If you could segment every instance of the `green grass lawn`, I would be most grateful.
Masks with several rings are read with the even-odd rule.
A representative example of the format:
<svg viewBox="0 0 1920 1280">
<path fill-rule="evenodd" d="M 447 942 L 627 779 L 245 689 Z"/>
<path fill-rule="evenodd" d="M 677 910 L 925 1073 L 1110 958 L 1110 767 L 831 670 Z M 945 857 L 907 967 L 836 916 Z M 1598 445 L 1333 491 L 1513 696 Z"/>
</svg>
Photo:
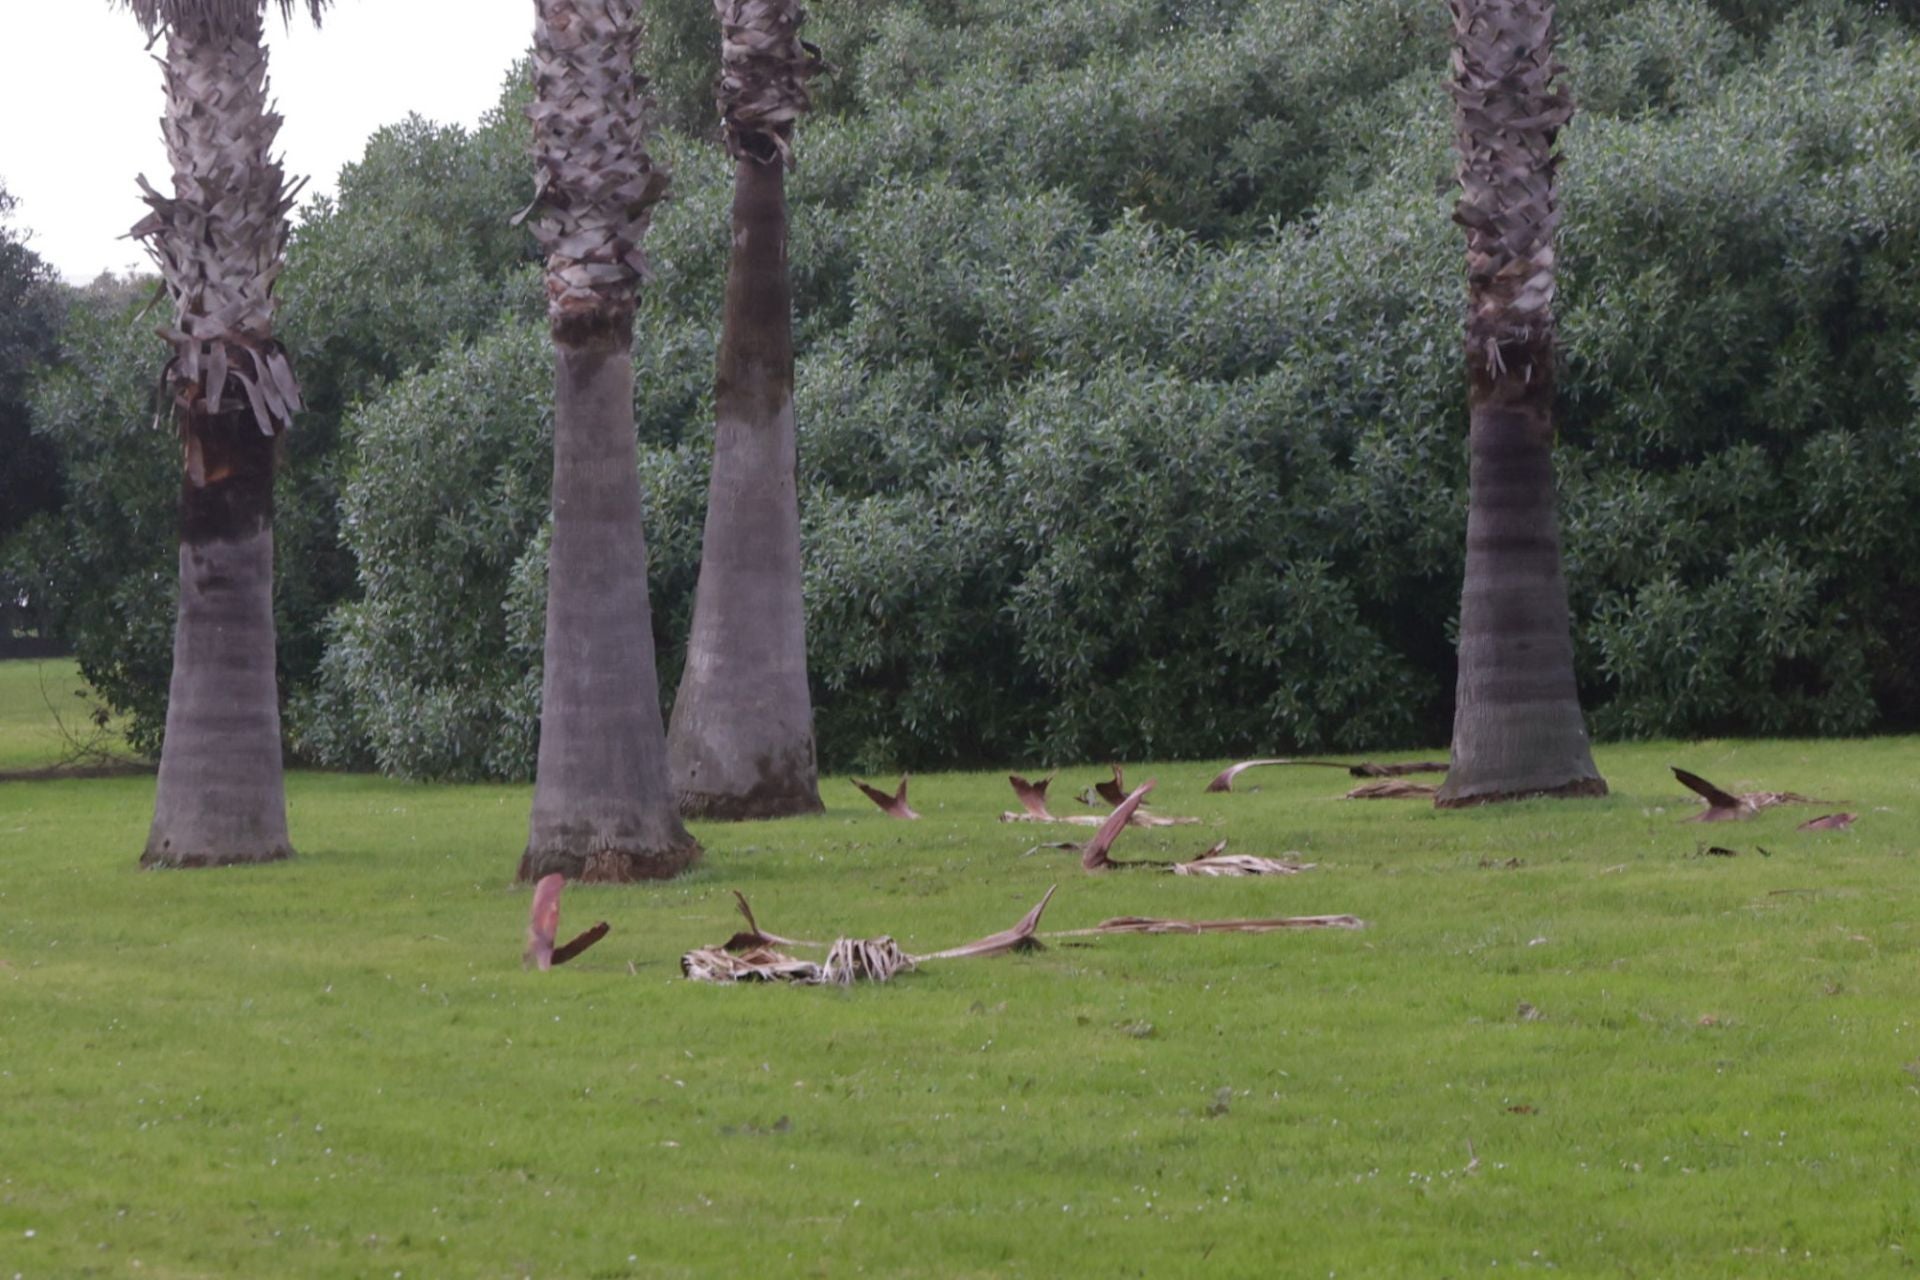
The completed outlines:
<svg viewBox="0 0 1920 1280">
<path fill-rule="evenodd" d="M 0 773 L 40 768 L 57 764 L 70 755 L 75 742 L 90 740 L 96 732 L 91 716 L 98 703 L 70 658 L 0 660 Z M 124 745 L 116 738 L 111 745 L 124 752 Z"/>
<path fill-rule="evenodd" d="M 1850 1276 L 1904 1273 L 1920 1246 L 1920 927 L 1914 911 L 1920 740 L 1635 745 L 1599 752 L 1613 797 L 1440 814 L 1420 802 L 1347 802 L 1335 770 L 1261 770 L 1225 797 L 1200 794 L 1213 764 L 1129 765 L 1129 778 L 1159 777 L 1156 808 L 1206 825 L 1126 833 L 1119 856 L 1189 855 L 1223 835 L 1242 853 L 1299 852 L 1319 866 L 1299 876 L 1238 881 L 1079 871 L 1067 852 L 1021 853 L 1047 833 L 995 821 L 1012 796 L 997 773 L 916 777 L 917 824 L 887 820 L 836 777 L 822 818 L 697 830 L 709 853 L 697 872 L 668 886 L 568 891 L 561 933 L 606 917 L 614 933 L 576 963 L 541 975 L 518 967 L 528 896 L 508 883 L 526 831 L 527 788 L 418 786 L 365 777 L 295 773 L 288 779 L 296 861 L 245 870 L 144 873 L 135 868 L 151 809 L 151 778 L 0 783 L 0 1276 L 44 1277 L 1220 1276 Z M 858 990 L 701 986 L 680 979 L 677 956 L 734 931 L 731 889 L 747 892 L 767 930 L 809 938 L 890 933 L 915 952 L 1005 928 L 1057 881 L 1044 928 L 1073 929 L 1119 914 L 1209 917 L 1352 911 L 1366 931 L 1075 940 L 1029 956 L 956 961 Z M 1774 809 L 1743 825 L 1679 825 L 1695 807 L 1664 772 L 1671 759 L 1725 784 L 1831 796 L 1862 816 L 1852 832 L 1796 834 L 1804 808 Z M 1062 773 L 1057 798 L 1102 774 L 1087 766 Z M 1701 840 L 1740 849 L 1735 858 L 1695 856 Z"/>
</svg>

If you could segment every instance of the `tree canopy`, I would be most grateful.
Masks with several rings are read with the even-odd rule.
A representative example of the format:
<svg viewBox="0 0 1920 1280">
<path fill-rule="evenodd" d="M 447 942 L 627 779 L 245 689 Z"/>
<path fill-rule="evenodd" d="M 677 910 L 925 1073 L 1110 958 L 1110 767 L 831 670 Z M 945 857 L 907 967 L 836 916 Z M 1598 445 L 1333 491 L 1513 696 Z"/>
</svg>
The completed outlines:
<svg viewBox="0 0 1920 1280">
<path fill-rule="evenodd" d="M 1002 0 L 868 0 L 822 8 L 809 26 L 837 73 L 819 82 L 790 192 L 808 628 L 821 761 L 832 767 L 1364 747 L 1446 737 L 1466 483 L 1458 230 L 1452 226 L 1445 13 L 1423 0 L 1139 0 L 1039 9 Z M 1561 55 L 1581 111 L 1564 137 L 1558 476 L 1582 699 L 1599 735 L 1855 732 L 1920 724 L 1920 691 L 1904 639 L 1920 626 L 1920 416 L 1920 43 L 1905 7 L 1824 0 L 1600 0 L 1564 10 Z M 408 121 L 382 131 L 291 241 L 280 316 L 311 401 L 281 478 L 281 658 L 295 746 L 309 759 L 430 777 L 528 777 L 537 722 L 550 424 L 534 248 L 505 218 L 527 202 L 525 92 L 511 81 L 499 111 L 472 131 Z M 708 95 L 717 36 L 703 0 L 652 5 L 648 49 L 675 195 L 657 211 L 635 339 L 636 397 L 662 689 L 676 687 L 697 568 L 730 182 Z M 164 688 L 166 581 L 128 525 L 166 527 L 167 484 L 136 475 L 156 451 L 128 321 L 83 317 L 33 404 L 71 479 L 66 526 L 42 531 L 87 672 L 149 729 Z"/>
</svg>

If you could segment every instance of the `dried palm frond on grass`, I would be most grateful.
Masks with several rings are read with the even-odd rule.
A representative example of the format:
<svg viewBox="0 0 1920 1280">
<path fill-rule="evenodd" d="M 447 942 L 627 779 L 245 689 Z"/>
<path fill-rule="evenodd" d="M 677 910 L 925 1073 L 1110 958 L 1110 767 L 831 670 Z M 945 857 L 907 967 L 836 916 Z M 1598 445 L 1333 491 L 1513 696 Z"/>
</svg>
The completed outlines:
<svg viewBox="0 0 1920 1280">
<path fill-rule="evenodd" d="M 755 947 L 736 954 L 719 947 L 707 947 L 686 953 L 681 959 L 683 974 L 691 980 L 719 983 L 787 981 L 803 984 L 819 984 L 825 981 L 821 964 L 796 958 L 769 947 Z"/>
<path fill-rule="evenodd" d="M 1827 802 L 1790 792 L 1760 792 L 1736 794 L 1728 792 L 1700 776 L 1674 766 L 1669 766 L 1677 780 L 1706 801 L 1708 808 L 1684 821 L 1693 822 L 1710 822 L 1743 820 L 1766 808 L 1793 803 L 1818 804 Z"/>
<path fill-rule="evenodd" d="M 890 817 L 903 820 L 917 820 L 921 816 L 908 805 L 907 798 L 909 775 L 902 774 L 895 793 L 890 795 L 862 780 L 855 778 L 848 780 L 886 814 Z"/>
<path fill-rule="evenodd" d="M 606 921 L 599 922 L 560 947 L 554 946 L 559 924 L 561 895 L 565 884 L 565 875 L 554 873 L 544 877 L 536 884 L 530 909 L 526 946 L 523 952 L 523 966 L 545 971 L 556 965 L 568 962 L 605 937 L 611 927 Z"/>
<path fill-rule="evenodd" d="M 1039 902 L 1012 927 L 960 947 L 938 952 L 920 959 L 925 960 L 992 956 L 1017 951 L 1037 950 L 1041 945 L 1034 934 L 1038 923 L 1058 886 L 1051 886 Z"/>
<path fill-rule="evenodd" d="M 819 963 L 794 957 L 777 949 L 775 944 L 797 946 L 821 945 L 778 938 L 761 931 L 744 896 L 735 891 L 738 907 L 749 927 L 718 947 L 699 948 L 682 956 L 682 974 L 693 980 L 726 983 L 745 981 L 785 981 L 808 985 L 851 985 L 858 981 L 884 982 L 927 961 L 991 956 L 1039 947 L 1034 931 L 1055 890 L 1051 888 L 1014 926 L 968 944 L 918 957 L 906 954 L 890 936 L 861 939 L 839 938 L 829 945 L 826 959 Z"/>
<path fill-rule="evenodd" d="M 1047 790 L 1055 775 L 1051 773 L 1035 783 L 1022 776 L 1010 774 L 1009 781 L 1021 806 L 1021 811 L 1033 819 L 1050 822 L 1054 818 L 1047 806 Z M 1012 819 L 1003 815 L 1003 821 Z"/>
<path fill-rule="evenodd" d="M 1389 779 L 1360 785 L 1347 792 L 1345 799 L 1372 799 L 1429 797 L 1435 795 L 1439 788 L 1430 784 L 1411 783 L 1398 779 Z"/>
<path fill-rule="evenodd" d="M 1128 793 L 1124 780 L 1123 769 L 1120 764 L 1114 763 L 1109 766 L 1111 773 L 1111 779 L 1094 783 L 1082 791 L 1077 798 L 1084 804 L 1104 803 L 1110 806 L 1116 806 L 1123 802 Z"/>
<path fill-rule="evenodd" d="M 1316 864 L 1300 862 L 1291 857 L 1275 858 L 1253 855 L 1224 853 L 1227 842 L 1223 839 L 1191 861 L 1175 863 L 1169 868 L 1175 875 L 1222 877 L 1265 875 L 1292 875 L 1311 868 Z"/>
<path fill-rule="evenodd" d="M 884 982 L 931 961 L 984 957 L 1043 949 L 1042 937 L 1071 938 L 1124 934 L 1262 933 L 1296 929 L 1326 928 L 1361 929 L 1366 922 L 1347 914 L 1244 919 L 1194 920 L 1125 916 L 1108 919 L 1093 927 L 1039 934 L 1036 928 L 1056 889 L 1052 887 L 1014 926 L 959 947 L 918 956 L 906 954 L 890 936 L 861 939 L 840 938 L 830 945 L 824 962 L 801 959 L 778 950 L 754 920 L 746 899 L 736 891 L 735 898 L 750 927 L 721 946 L 697 949 L 682 956 L 682 973 L 691 980 L 719 983 L 762 982 L 849 986 L 861 981 Z"/>
<path fill-rule="evenodd" d="M 1018 775 L 1009 775 L 1009 780 L 1022 807 L 1020 812 L 1006 811 L 999 816 L 1003 823 L 1032 822 L 1088 826 L 1101 826 L 1107 819 L 1101 815 L 1057 815 L 1051 812 L 1046 803 L 1047 788 L 1054 775 L 1049 775 L 1036 784 Z M 1201 820 L 1196 817 L 1175 817 L 1152 814 L 1136 807 L 1128 820 L 1130 825 L 1145 827 L 1158 827 L 1182 825 L 1197 825 Z M 1085 793 L 1079 798 L 1090 803 L 1089 797 L 1097 790 L 1103 800 L 1111 784 L 1103 783 Z M 1117 804 L 1126 798 L 1122 792 L 1112 803 Z M 1119 766 L 1113 766 L 1116 778 L 1119 778 Z"/>
<path fill-rule="evenodd" d="M 1102 871 L 1112 869 L 1151 868 L 1188 876 L 1240 876 L 1296 873 L 1310 866 L 1293 860 L 1224 853 L 1226 841 L 1220 841 L 1193 860 L 1185 862 L 1117 861 L 1111 858 L 1110 851 L 1119 834 L 1134 821 L 1144 796 L 1158 784 L 1150 779 L 1124 798 L 1091 839 L 1081 846 L 1081 864 L 1085 871 Z"/>
<path fill-rule="evenodd" d="M 1365 920 L 1347 914 L 1244 919 L 1198 920 L 1140 917 L 1115 917 L 1091 928 L 1053 932 L 1044 936 L 1053 938 L 1100 936 L 1124 934 L 1188 934 L 1224 932 L 1263 933 L 1292 929 L 1335 928 L 1357 930 L 1367 927 Z"/>
<path fill-rule="evenodd" d="M 1355 777 L 1387 778 L 1419 773 L 1445 773 L 1449 766 L 1445 761 L 1417 761 L 1382 764 L 1364 761 L 1351 765 L 1333 761 L 1289 758 L 1270 758 L 1237 762 L 1215 776 L 1204 789 L 1209 793 L 1231 793 L 1234 780 L 1241 774 L 1253 768 L 1273 766 L 1305 766 L 1342 768 Z"/>
<path fill-rule="evenodd" d="M 820 969 L 819 982 L 828 985 L 849 986 L 860 980 L 887 982 L 898 973 L 915 968 L 915 960 L 904 953 L 889 935 L 871 939 L 837 939 L 830 949 L 826 960 Z"/>
<path fill-rule="evenodd" d="M 1100 815 L 1086 814 L 1058 815 L 1050 814 L 1040 815 L 1024 812 L 1003 811 L 999 819 L 1002 823 L 1038 823 L 1096 827 L 1105 823 L 1106 818 Z M 1203 820 L 1192 816 L 1167 816 L 1136 809 L 1126 825 L 1146 828 L 1197 825 Z"/>
</svg>

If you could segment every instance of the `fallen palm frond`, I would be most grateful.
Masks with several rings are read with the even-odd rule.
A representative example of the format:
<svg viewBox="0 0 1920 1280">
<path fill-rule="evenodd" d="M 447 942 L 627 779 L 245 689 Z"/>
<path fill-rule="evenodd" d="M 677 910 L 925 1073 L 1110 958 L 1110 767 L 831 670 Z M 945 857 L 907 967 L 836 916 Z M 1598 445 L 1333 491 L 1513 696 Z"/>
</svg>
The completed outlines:
<svg viewBox="0 0 1920 1280">
<path fill-rule="evenodd" d="M 829 985 L 848 986 L 859 980 L 886 982 L 899 973 L 915 968 L 915 960 L 905 954 L 891 936 L 883 936 L 872 939 L 837 939 L 829 950 L 827 958 L 820 970 L 819 982 Z"/>
<path fill-rule="evenodd" d="M 1434 796 L 1437 792 L 1437 787 L 1429 784 L 1411 783 L 1395 778 L 1363 784 L 1348 791 L 1345 798 L 1354 799 L 1407 798 Z"/>
<path fill-rule="evenodd" d="M 777 949 L 774 942 L 784 946 L 819 946 L 823 944 L 776 938 L 759 929 L 746 898 L 735 891 L 736 904 L 750 927 L 720 946 L 700 948 L 681 956 L 682 973 L 691 980 L 725 983 L 745 981 L 782 981 L 810 985 L 850 985 L 859 981 L 886 982 L 926 961 L 989 956 L 1041 947 L 1034 931 L 1055 890 L 1051 887 L 1015 926 L 961 946 L 919 957 L 906 954 L 890 936 L 861 939 L 839 938 L 830 945 L 823 963 L 798 958 Z"/>
<path fill-rule="evenodd" d="M 1367 927 L 1365 921 L 1351 915 L 1340 914 L 1255 919 L 1192 920 L 1139 917 L 1117 917 L 1087 929 L 1051 932 L 1043 936 L 1051 938 L 1097 936 L 1116 934 L 1182 934 L 1224 932 L 1263 933 L 1289 929 L 1322 928 L 1361 929 Z"/>
<path fill-rule="evenodd" d="M 722 947 L 729 951 L 740 951 L 757 947 L 780 946 L 819 946 L 824 944 L 782 937 L 766 932 L 759 927 L 747 899 L 736 889 L 733 893 L 736 900 L 737 908 L 747 922 L 748 929 L 733 935 Z"/>
<path fill-rule="evenodd" d="M 965 945 L 918 958 L 923 961 L 941 959 L 992 956 L 1008 952 L 1038 949 L 1041 945 L 1035 936 L 1035 928 L 1058 886 L 1051 886 L 1039 902 L 1012 927 Z"/>
<path fill-rule="evenodd" d="M 1676 779 L 1707 802 L 1707 809 L 1685 820 L 1691 822 L 1710 822 L 1743 820 L 1764 809 L 1783 804 L 1796 803 L 1818 804 L 1827 802 L 1790 792 L 1760 792 L 1733 794 L 1698 775 L 1674 766 L 1669 766 Z"/>
<path fill-rule="evenodd" d="M 1447 761 L 1420 761 L 1386 763 L 1362 762 L 1348 767 L 1349 774 L 1356 777 L 1395 777 L 1421 773 L 1447 773 L 1451 764 Z"/>
<path fill-rule="evenodd" d="M 1379 778 L 1396 777 L 1410 774 L 1448 771 L 1448 762 L 1422 761 L 1382 764 L 1371 762 L 1349 764 L 1333 761 L 1290 758 L 1272 758 L 1243 761 L 1233 764 L 1215 776 L 1204 789 L 1209 793 L 1231 793 L 1233 781 L 1242 773 L 1253 768 L 1273 766 L 1305 766 L 1339 768 L 1347 770 L 1351 776 Z"/>
<path fill-rule="evenodd" d="M 1037 782 L 1032 782 L 1019 775 L 1009 775 L 1009 781 L 1015 792 L 1023 813 L 1036 820 L 1049 821 L 1054 820 L 1048 809 L 1046 797 L 1048 788 L 1055 775 L 1051 773 Z"/>
<path fill-rule="evenodd" d="M 1002 823 L 1044 823 L 1083 826 L 1100 826 L 1106 821 L 1106 816 L 1090 814 L 1058 815 L 1036 815 L 1029 812 L 1003 811 L 999 818 Z M 1161 827 L 1198 825 L 1202 819 L 1191 816 L 1166 816 L 1150 813 L 1142 809 L 1135 809 L 1126 825 L 1137 827 Z"/>
<path fill-rule="evenodd" d="M 1191 861 L 1173 864 L 1170 869 L 1176 875 L 1227 877 L 1284 874 L 1296 874 L 1313 866 L 1288 858 L 1273 858 L 1253 855 L 1224 853 L 1227 842 L 1222 840 Z"/>
<path fill-rule="evenodd" d="M 1140 802 L 1154 787 L 1154 781 L 1149 779 L 1134 789 L 1081 848 L 1081 869 L 1088 871 L 1124 871 L 1133 867 L 1146 867 L 1179 875 L 1291 875 L 1304 869 L 1304 865 L 1279 858 L 1257 858 L 1252 854 L 1226 854 L 1227 841 L 1221 841 L 1190 862 L 1113 862 L 1112 853 L 1114 842 L 1139 814 Z"/>
<path fill-rule="evenodd" d="M 1115 865 L 1108 855 L 1113 844 L 1149 792 L 1158 784 L 1153 780 L 1148 780 L 1121 800 L 1103 822 L 1098 831 L 1082 846 L 1081 861 L 1083 869 L 1088 871 L 1101 870 Z M 1116 765 L 1115 776 L 1120 776 Z"/>
<path fill-rule="evenodd" d="M 1020 813 L 1002 812 L 1002 822 L 1044 822 L 1074 825 L 1099 826 L 1108 820 L 1103 815 L 1054 815 L 1045 804 L 1045 789 L 1053 775 L 1035 785 L 1016 775 L 1009 776 L 1023 809 Z M 1082 792 L 1077 798 L 1083 803 L 1091 805 L 1098 801 L 1116 808 L 1128 798 L 1122 784 L 1123 773 L 1120 764 L 1110 765 L 1113 776 L 1111 781 L 1097 783 Z M 1197 817 L 1167 817 L 1150 813 L 1137 805 L 1129 819 L 1130 825 L 1146 827 L 1196 825 L 1202 820 Z"/>
<path fill-rule="evenodd" d="M 1120 832 L 1133 823 L 1143 798 L 1157 783 L 1149 780 L 1127 796 L 1106 819 L 1097 833 L 1081 847 L 1081 861 L 1084 871 L 1116 869 L 1150 868 L 1190 876 L 1240 876 L 1296 873 L 1304 867 L 1297 862 L 1247 855 L 1224 855 L 1226 843 L 1223 839 L 1191 861 L 1170 863 L 1154 861 L 1115 861 L 1109 853 Z"/>
<path fill-rule="evenodd" d="M 556 965 L 568 962 L 602 939 L 611 927 L 604 921 L 597 923 L 560 947 L 554 946 L 559 924 L 559 903 L 566 879 L 561 873 L 553 873 L 541 879 L 536 885 L 530 909 L 527 939 L 523 954 L 523 966 L 545 971 Z"/>
<path fill-rule="evenodd" d="M 884 982 L 931 961 L 983 957 L 1043 949 L 1042 938 L 1068 938 L 1123 934 L 1264 933 L 1292 929 L 1323 928 L 1361 929 L 1366 922 L 1348 914 L 1248 919 L 1192 920 L 1129 916 L 1112 918 L 1090 928 L 1037 933 L 1037 925 L 1055 893 L 1054 886 L 1014 926 L 961 946 L 919 956 L 906 954 L 889 935 L 868 939 L 837 939 L 822 963 L 801 959 L 778 950 L 756 926 L 744 895 L 734 894 L 751 929 L 722 946 L 698 948 L 681 956 L 682 973 L 691 980 L 721 983 L 764 981 L 849 986 L 861 981 Z M 750 938 L 747 949 L 736 952 L 731 945 Z M 1212 850 L 1202 860 L 1220 856 Z"/>
<path fill-rule="evenodd" d="M 1078 798 L 1082 803 L 1093 804 L 1098 800 L 1110 806 L 1117 806 L 1124 801 L 1128 793 L 1124 783 L 1122 766 L 1117 763 L 1109 765 L 1112 776 L 1110 780 L 1095 783 L 1081 793 Z"/>
<path fill-rule="evenodd" d="M 857 778 L 849 779 L 856 787 L 890 817 L 906 820 L 917 820 L 921 816 L 907 804 L 908 774 L 902 774 L 895 793 L 891 795 Z"/>
<path fill-rule="evenodd" d="M 823 982 L 820 964 L 786 955 L 770 947 L 756 947 L 736 955 L 721 947 L 705 947 L 684 954 L 681 959 L 683 974 L 691 980 L 721 983 L 752 981 L 783 981 L 813 984 Z"/>
<path fill-rule="evenodd" d="M 1859 818 L 1857 814 L 1850 812 L 1840 812 L 1817 817 L 1800 824 L 1796 829 L 1802 831 L 1846 830 Z"/>
</svg>

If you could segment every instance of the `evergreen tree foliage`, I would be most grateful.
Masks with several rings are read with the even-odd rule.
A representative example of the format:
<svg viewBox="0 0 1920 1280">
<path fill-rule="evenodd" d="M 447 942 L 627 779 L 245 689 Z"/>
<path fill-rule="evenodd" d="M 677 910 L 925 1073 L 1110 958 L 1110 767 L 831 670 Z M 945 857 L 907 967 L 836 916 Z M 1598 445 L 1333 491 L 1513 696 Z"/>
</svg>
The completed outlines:
<svg viewBox="0 0 1920 1280">
<path fill-rule="evenodd" d="M 867 0 L 822 7 L 808 28 L 832 60 L 790 189 L 808 625 L 820 758 L 829 767 L 1378 747 L 1445 740 L 1464 528 L 1466 443 L 1443 8 L 1421 0 L 1119 0 L 1078 8 L 980 0 Z M 1858 732 L 1920 725 L 1920 685 L 1906 656 L 1920 620 L 1920 314 L 1920 38 L 1905 7 L 1822 0 L 1597 0 L 1564 9 L 1561 55 L 1581 112 L 1563 138 L 1558 446 L 1564 548 L 1584 706 L 1598 735 Z M 546 380 L 532 246 L 502 225 L 529 198 L 518 89 L 473 133 L 410 122 L 378 134 L 334 201 L 297 229 L 282 287 L 285 332 L 326 429 L 303 423 L 282 489 L 315 475 L 311 499 L 282 497 L 282 647 L 295 744 L 309 759 L 420 776 L 526 777 L 531 769 L 544 585 Z M 698 554 L 727 231 L 729 168 L 710 123 L 711 23 L 704 0 L 668 0 L 649 11 L 674 197 L 657 211 L 635 340 L 636 394 L 661 687 L 677 685 Z M 107 396 L 105 366 L 95 404 L 58 377 L 41 387 L 36 424 L 62 451 L 75 492 L 107 482 L 106 456 L 155 447 L 138 394 Z M 70 538 L 97 550 L 102 601 L 147 590 L 104 501 L 82 505 Z M 149 637 L 102 643 L 130 673 Z"/>
</svg>

